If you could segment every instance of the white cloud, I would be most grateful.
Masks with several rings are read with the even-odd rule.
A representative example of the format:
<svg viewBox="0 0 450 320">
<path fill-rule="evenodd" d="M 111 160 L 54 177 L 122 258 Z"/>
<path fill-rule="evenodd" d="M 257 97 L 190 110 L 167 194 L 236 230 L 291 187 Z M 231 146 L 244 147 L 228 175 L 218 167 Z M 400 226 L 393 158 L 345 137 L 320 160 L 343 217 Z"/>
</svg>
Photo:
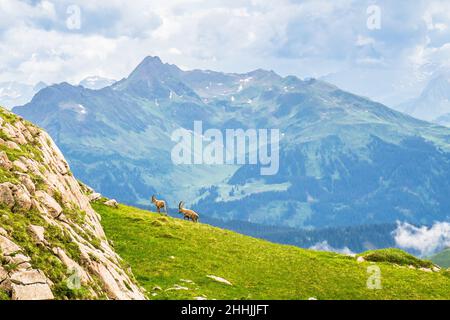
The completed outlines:
<svg viewBox="0 0 450 320">
<path fill-rule="evenodd" d="M 309 248 L 309 249 L 319 251 L 332 252 L 350 255 L 351 255 L 355 254 L 347 247 L 346 247 L 339 249 L 333 247 L 329 245 L 327 241 L 321 241 L 323 242 L 319 242 Z"/>
<path fill-rule="evenodd" d="M 103 3 L 82 0 L 76 1 L 58 1 L 53 7 L 50 1 L 38 2 L 36 6 L 18 1 L 6 0 L 1 5 L 0 21 L 7 21 L 1 30 L 0 50 L 8 53 L 0 58 L 0 80 L 14 80 L 30 83 L 37 80 L 42 80 L 46 82 L 75 81 L 93 74 L 120 79 L 125 76 L 147 55 L 160 55 L 166 61 L 191 68 L 206 68 L 233 71 L 244 71 L 261 66 L 270 68 L 269 64 L 262 64 L 278 36 L 287 22 L 283 20 L 290 6 L 287 2 L 279 7 L 268 1 L 239 1 L 232 3 L 217 1 L 205 3 L 197 1 L 122 1 L 116 0 Z M 66 6 L 73 3 L 79 5 L 81 10 L 81 30 L 67 30 L 65 23 L 67 17 Z M 42 11 L 45 11 L 50 18 L 42 23 Z"/>
<path fill-rule="evenodd" d="M 400 248 L 413 250 L 418 252 L 423 256 L 428 256 L 445 248 L 446 247 L 450 246 L 450 223 L 446 222 L 439 222 L 430 227 L 423 226 L 421 227 L 417 227 L 407 223 L 400 223 L 399 221 L 397 228 L 393 233 L 396 244 Z"/>
<path fill-rule="evenodd" d="M 367 8 L 373 1 L 344 0 L 340 1 L 314 0 L 295 1 L 247 0 L 212 0 L 207 2 L 198 0 L 112 0 L 105 2 L 85 0 L 27 0 L 0 0 L 0 48 L 3 53 L 0 57 L 0 81 L 16 80 L 32 82 L 38 80 L 49 82 L 76 81 L 93 74 L 119 79 L 126 76 L 146 55 L 159 55 L 165 61 L 189 68 L 205 68 L 230 72 L 243 72 L 258 68 L 272 69 L 282 74 L 296 74 L 302 77 L 317 77 L 332 73 L 369 75 L 369 79 L 358 77 L 348 83 L 347 89 L 378 98 L 371 80 L 378 78 L 376 72 L 382 73 L 387 85 L 382 92 L 390 92 L 389 87 L 412 87 L 398 93 L 405 95 L 415 90 L 420 80 L 410 75 L 423 74 L 425 68 L 435 69 L 448 62 L 448 51 L 446 47 L 450 41 L 450 3 L 440 0 L 410 2 L 376 1 L 382 9 L 382 30 L 373 31 L 366 28 Z M 66 25 L 67 7 L 74 4 L 81 8 L 81 30 L 69 30 Z"/>
<path fill-rule="evenodd" d="M 173 55 L 182 55 L 182 52 L 177 48 L 173 47 L 169 49 L 168 52 Z"/>
<path fill-rule="evenodd" d="M 423 19 L 427 26 L 428 30 L 437 30 L 442 31 L 447 29 L 448 23 L 450 20 L 450 3 L 447 1 L 437 0 L 439 1 L 432 1 L 427 7 L 423 14 Z"/>
<path fill-rule="evenodd" d="M 357 45 L 359 46 L 363 46 L 375 44 L 375 40 L 373 38 L 360 35 L 358 35 L 356 42 Z"/>
</svg>

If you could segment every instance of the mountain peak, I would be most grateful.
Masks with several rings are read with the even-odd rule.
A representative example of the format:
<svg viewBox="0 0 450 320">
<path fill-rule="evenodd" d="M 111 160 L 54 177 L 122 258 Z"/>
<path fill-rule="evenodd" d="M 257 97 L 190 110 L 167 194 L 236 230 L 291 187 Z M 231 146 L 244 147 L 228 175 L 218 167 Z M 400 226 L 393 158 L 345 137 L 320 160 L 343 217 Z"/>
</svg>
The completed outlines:
<svg viewBox="0 0 450 320">
<path fill-rule="evenodd" d="M 449 93 L 450 83 L 450 75 L 448 74 L 440 74 L 431 80 L 426 87 L 423 92 L 422 95 L 438 95 L 442 96 L 447 97 Z"/>
<path fill-rule="evenodd" d="M 167 63 L 163 63 L 161 59 L 157 56 L 148 56 L 140 63 L 132 73 L 129 77 L 137 76 L 141 77 L 143 76 L 148 77 L 152 77 L 152 78 L 173 73 L 174 72 L 179 73 L 180 69 L 174 65 L 171 65 Z"/>
<path fill-rule="evenodd" d="M 278 74 L 271 70 L 267 70 L 259 68 L 248 73 L 245 75 L 250 76 L 258 79 L 262 79 L 264 78 L 270 80 L 276 80 L 281 79 L 281 75 L 280 77 Z"/>
<path fill-rule="evenodd" d="M 197 94 L 181 80 L 182 70 L 175 65 L 164 63 L 158 56 L 148 56 L 138 65 L 128 78 L 120 81 L 113 85 L 113 90 L 127 90 L 138 96 L 148 98 L 152 100 L 156 98 L 169 99 L 173 96 L 173 92 L 177 95 L 194 97 L 198 99 Z"/>
<path fill-rule="evenodd" d="M 142 62 L 142 63 L 147 64 L 163 64 L 162 60 L 157 56 L 146 56 Z"/>
<path fill-rule="evenodd" d="M 46 87 L 47 87 L 47 84 L 45 82 L 41 81 L 37 83 L 33 88 L 34 91 L 37 92 Z"/>
</svg>

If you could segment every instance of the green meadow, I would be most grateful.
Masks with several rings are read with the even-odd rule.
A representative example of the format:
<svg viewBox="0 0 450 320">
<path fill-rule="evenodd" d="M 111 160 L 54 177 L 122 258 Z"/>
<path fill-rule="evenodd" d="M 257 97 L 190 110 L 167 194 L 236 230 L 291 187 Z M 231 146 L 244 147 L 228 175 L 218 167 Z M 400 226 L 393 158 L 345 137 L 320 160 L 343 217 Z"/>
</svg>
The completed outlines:
<svg viewBox="0 0 450 320">
<path fill-rule="evenodd" d="M 102 216 L 102 223 L 108 237 L 116 250 L 130 267 L 141 286 L 145 288 L 150 299 L 283 299 L 294 300 L 315 298 L 320 299 L 450 299 L 450 271 L 430 272 L 431 263 L 416 258 L 396 249 L 373 251 L 361 255 L 367 260 L 359 263 L 355 257 L 333 253 L 313 251 L 290 246 L 275 244 L 200 223 L 196 224 L 128 206 L 120 205 L 117 210 L 99 203 L 94 203 L 94 209 Z M 367 284 L 378 270 L 380 271 L 381 289 L 369 289 Z M 222 283 L 207 276 L 220 277 L 231 284 Z M 428 271 L 420 270 L 421 266 Z"/>
</svg>

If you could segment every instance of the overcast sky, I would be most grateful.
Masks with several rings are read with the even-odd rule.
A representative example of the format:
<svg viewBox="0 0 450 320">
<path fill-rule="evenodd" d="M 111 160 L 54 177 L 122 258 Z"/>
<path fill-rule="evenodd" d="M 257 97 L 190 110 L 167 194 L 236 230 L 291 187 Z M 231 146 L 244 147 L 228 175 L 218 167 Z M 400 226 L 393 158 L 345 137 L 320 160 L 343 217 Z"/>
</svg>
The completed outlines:
<svg viewBox="0 0 450 320">
<path fill-rule="evenodd" d="M 18 81 L 32 84 L 41 81 L 52 83 L 65 81 L 76 83 L 87 76 L 96 75 L 116 79 L 124 78 L 146 55 L 158 55 L 166 62 L 174 63 L 184 69 L 204 68 L 230 72 L 243 72 L 258 68 L 271 69 L 283 75 L 294 74 L 303 77 L 324 77 L 347 89 L 389 103 L 393 103 L 415 93 L 432 74 L 450 67 L 450 0 L 393 0 L 389 1 L 317 0 L 306 1 L 296 0 L 156 0 L 116 0 L 102 1 L 80 0 L 0 0 L 0 81 Z"/>
</svg>

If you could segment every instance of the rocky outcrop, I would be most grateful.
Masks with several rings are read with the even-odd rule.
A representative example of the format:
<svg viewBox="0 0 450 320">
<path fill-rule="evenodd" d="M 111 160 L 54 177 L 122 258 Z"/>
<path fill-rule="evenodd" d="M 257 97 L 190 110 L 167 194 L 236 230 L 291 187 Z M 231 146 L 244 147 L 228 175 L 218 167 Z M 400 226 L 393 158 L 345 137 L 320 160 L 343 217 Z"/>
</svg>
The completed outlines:
<svg viewBox="0 0 450 320">
<path fill-rule="evenodd" d="M 45 243 L 45 234 L 44 236 L 45 231 L 44 227 L 34 225 L 30 225 L 28 229 L 30 232 L 32 236 L 35 243 Z"/>
<path fill-rule="evenodd" d="M 12 169 L 13 165 L 11 161 L 9 159 L 7 155 L 4 151 L 0 151 L 0 167 L 4 168 L 4 169 L 8 170 Z"/>
<path fill-rule="evenodd" d="M 104 204 L 107 206 L 115 208 L 118 208 L 118 202 L 114 199 L 113 199 L 106 201 Z"/>
<path fill-rule="evenodd" d="M 100 223 L 100 217 L 91 207 L 90 200 L 99 199 L 92 189 L 78 182 L 72 175 L 69 167 L 61 153 L 48 134 L 26 121 L 0 108 L 0 206 L 3 210 L 0 214 L 0 289 L 6 292 L 11 299 L 19 300 L 52 299 L 145 299 L 144 291 L 137 285 L 131 272 L 110 246 Z"/>
<path fill-rule="evenodd" d="M 95 192 L 90 194 L 89 193 L 88 198 L 90 202 L 96 201 L 101 199 L 102 195 L 99 193 L 95 193 Z"/>
<path fill-rule="evenodd" d="M 54 299 L 54 296 L 51 290 L 52 283 L 41 271 L 37 270 L 22 270 L 12 274 L 9 280 L 11 282 L 12 300 L 45 300 Z"/>
<path fill-rule="evenodd" d="M 15 202 L 11 188 L 11 187 L 15 186 L 10 183 L 4 183 L 0 184 L 0 203 L 10 209 L 14 206 Z"/>
</svg>

